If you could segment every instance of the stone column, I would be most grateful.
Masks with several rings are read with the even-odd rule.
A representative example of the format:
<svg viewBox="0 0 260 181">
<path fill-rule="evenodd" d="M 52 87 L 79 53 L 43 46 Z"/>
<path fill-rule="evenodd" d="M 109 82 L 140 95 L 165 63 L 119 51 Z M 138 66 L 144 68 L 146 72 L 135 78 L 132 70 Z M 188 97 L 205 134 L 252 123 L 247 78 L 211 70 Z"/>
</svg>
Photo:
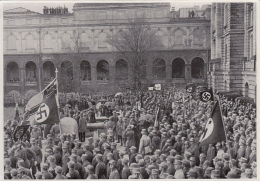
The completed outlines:
<svg viewBox="0 0 260 181">
<path fill-rule="evenodd" d="M 37 69 L 38 73 L 37 71 L 38 77 L 37 78 L 38 80 L 37 81 L 39 90 L 40 90 L 41 92 L 44 87 L 43 83 L 43 79 L 42 75 L 43 73 L 43 69 L 42 65 L 39 64 L 38 67 L 38 71 Z"/>
<path fill-rule="evenodd" d="M 97 74 L 96 65 L 94 66 L 95 65 L 91 65 L 91 79 L 92 85 L 96 84 L 97 82 Z"/>
<path fill-rule="evenodd" d="M 114 87 L 118 86 L 114 84 L 116 84 L 116 77 L 114 76 L 116 76 L 115 72 L 116 70 L 115 69 L 115 65 L 110 65 L 109 68 L 109 87 Z"/>
<path fill-rule="evenodd" d="M 185 78 L 186 82 L 191 82 L 192 77 L 191 76 L 191 64 L 185 64 Z"/>
<path fill-rule="evenodd" d="M 20 93 L 24 95 L 25 93 L 25 85 L 26 79 L 25 81 L 26 73 L 25 68 L 19 68 L 19 74 L 20 78 L 19 76 L 20 82 Z"/>
<path fill-rule="evenodd" d="M 167 63 L 166 66 L 166 81 L 167 85 L 170 85 L 172 78 L 172 67 L 170 63 Z"/>
</svg>

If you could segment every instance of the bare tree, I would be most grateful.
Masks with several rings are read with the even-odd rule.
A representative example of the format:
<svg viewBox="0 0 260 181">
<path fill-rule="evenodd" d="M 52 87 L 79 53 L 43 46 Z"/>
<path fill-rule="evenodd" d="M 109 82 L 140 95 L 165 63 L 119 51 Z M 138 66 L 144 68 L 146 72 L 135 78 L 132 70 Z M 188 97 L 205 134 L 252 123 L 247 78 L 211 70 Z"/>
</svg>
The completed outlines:
<svg viewBox="0 0 260 181">
<path fill-rule="evenodd" d="M 156 30 L 152 29 L 148 22 L 147 23 L 145 19 L 142 15 L 142 17 L 130 18 L 127 19 L 127 24 L 125 28 L 120 30 L 117 34 L 107 41 L 109 44 L 122 54 L 123 54 L 132 72 L 131 76 L 133 81 L 133 89 L 140 89 L 142 85 L 140 80 L 145 79 L 146 73 L 146 63 L 148 59 L 150 52 L 155 48 L 158 41 L 159 41 L 156 35 Z"/>
<path fill-rule="evenodd" d="M 69 62 L 65 62 L 63 67 L 61 69 L 61 75 L 59 83 L 60 83 L 60 87 L 62 92 L 71 92 L 75 91 L 77 92 L 81 92 L 81 80 L 82 74 L 81 76 L 81 71 L 73 71 L 76 67 L 73 68 L 73 65 Z M 70 60 L 72 62 L 76 62 L 74 65 L 78 66 L 81 62 L 82 58 L 82 52 L 84 52 L 84 50 L 80 36 L 79 31 L 74 30 L 72 36 L 71 38 L 70 36 L 70 41 L 65 44 L 65 46 L 63 43 L 63 50 L 66 54 L 67 58 L 67 60 Z"/>
</svg>

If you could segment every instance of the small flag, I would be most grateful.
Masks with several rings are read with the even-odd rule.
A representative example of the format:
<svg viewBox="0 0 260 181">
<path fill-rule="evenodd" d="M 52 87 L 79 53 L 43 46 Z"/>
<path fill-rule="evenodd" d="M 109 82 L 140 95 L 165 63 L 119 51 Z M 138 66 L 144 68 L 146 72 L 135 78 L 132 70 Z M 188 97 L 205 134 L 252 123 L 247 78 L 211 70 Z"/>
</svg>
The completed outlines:
<svg viewBox="0 0 260 181">
<path fill-rule="evenodd" d="M 200 97 L 201 101 L 206 102 L 208 102 L 210 100 L 214 101 L 214 98 L 212 88 L 207 90 L 206 91 L 200 92 Z"/>
<path fill-rule="evenodd" d="M 24 120 L 30 122 L 31 125 L 46 124 L 51 124 L 59 121 L 58 109 L 56 96 L 57 92 L 57 79 L 55 78 L 44 90 L 31 98 L 28 102 L 26 106 L 25 111 Z"/>
<path fill-rule="evenodd" d="M 214 108 L 210 117 L 206 125 L 204 132 L 201 137 L 199 141 L 201 146 L 209 144 L 211 144 L 223 141 L 226 139 L 225 132 L 223 125 L 221 114 L 220 106 L 218 101 L 217 101 L 214 106 Z"/>
<path fill-rule="evenodd" d="M 30 125 L 20 125 L 22 126 L 18 126 L 15 131 L 13 135 L 13 140 L 15 141 L 22 140 L 22 139 L 24 135 L 28 129 Z"/>
<path fill-rule="evenodd" d="M 191 93 L 195 92 L 195 85 L 193 84 L 190 84 L 186 85 L 186 91 L 187 93 Z"/>
</svg>

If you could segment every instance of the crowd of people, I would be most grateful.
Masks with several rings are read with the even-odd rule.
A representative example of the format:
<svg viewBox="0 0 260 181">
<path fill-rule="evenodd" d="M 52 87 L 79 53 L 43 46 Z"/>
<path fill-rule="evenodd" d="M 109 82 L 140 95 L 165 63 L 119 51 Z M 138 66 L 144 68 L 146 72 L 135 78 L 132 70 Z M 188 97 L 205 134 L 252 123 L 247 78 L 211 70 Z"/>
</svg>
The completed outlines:
<svg viewBox="0 0 260 181">
<path fill-rule="evenodd" d="M 61 111 L 63 115 L 73 117 L 77 120 L 79 127 L 79 136 L 75 133 L 66 134 L 61 132 L 58 124 L 51 125 L 50 130 L 43 134 L 42 125 L 34 126 L 24 134 L 23 140 L 17 141 L 13 140 L 12 134 L 19 123 L 15 120 L 6 120 L 4 143 L 5 156 L 4 161 L 5 179 L 12 179 L 184 179 L 253 178 L 257 178 L 256 145 L 256 109 L 249 104 L 244 105 L 237 101 L 229 101 L 224 97 L 220 97 L 223 114 L 223 122 L 225 127 L 227 140 L 199 147 L 198 142 L 213 109 L 214 101 L 203 102 L 194 98 L 183 90 L 176 89 L 160 92 L 144 92 L 126 93 L 119 98 L 113 98 L 109 100 L 115 103 L 113 110 L 108 109 L 103 105 L 97 109 L 95 105 L 103 97 L 97 98 L 87 111 L 78 109 L 78 106 L 70 108 L 70 112 L 65 115 L 65 111 Z M 87 129 L 86 125 L 93 119 L 93 115 L 101 113 L 109 117 L 105 124 L 105 130 L 97 137 L 85 137 Z M 42 144 L 47 141 L 47 145 Z"/>
</svg>

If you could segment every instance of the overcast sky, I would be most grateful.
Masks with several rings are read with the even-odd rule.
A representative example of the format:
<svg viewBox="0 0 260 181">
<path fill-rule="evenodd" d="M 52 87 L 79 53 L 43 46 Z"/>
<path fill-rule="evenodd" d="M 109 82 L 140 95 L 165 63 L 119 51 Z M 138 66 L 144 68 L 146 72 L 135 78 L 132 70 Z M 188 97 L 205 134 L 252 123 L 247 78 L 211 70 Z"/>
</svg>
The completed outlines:
<svg viewBox="0 0 260 181">
<path fill-rule="evenodd" d="M 72 10 L 74 3 L 79 2 L 92 2 L 90 1 L 70 1 L 68 4 L 68 1 L 46 1 L 43 3 L 33 1 L 31 2 L 26 1 L 28 2 L 19 3 L 10 1 L 3 4 L 3 9 L 6 10 L 21 7 L 31 10 L 36 12 L 43 13 L 43 8 L 44 6 L 51 7 L 55 7 L 62 6 L 63 8 L 64 4 L 69 10 L 69 12 L 72 12 Z M 177 1 L 167 1 L 171 3 L 172 4 L 170 5 L 175 7 L 175 10 L 177 10 L 182 7 L 187 7 L 200 6 L 204 4 L 209 4 L 209 1 L 200 2 L 196 1 L 181 1 L 183 2 Z M 109 2 L 154 2 L 152 1 L 142 1 L 138 0 L 126 1 L 106 1 L 102 0 L 104 1 L 91 1 L 96 3 L 99 2 L 104 2 L 108 3 Z"/>
</svg>

